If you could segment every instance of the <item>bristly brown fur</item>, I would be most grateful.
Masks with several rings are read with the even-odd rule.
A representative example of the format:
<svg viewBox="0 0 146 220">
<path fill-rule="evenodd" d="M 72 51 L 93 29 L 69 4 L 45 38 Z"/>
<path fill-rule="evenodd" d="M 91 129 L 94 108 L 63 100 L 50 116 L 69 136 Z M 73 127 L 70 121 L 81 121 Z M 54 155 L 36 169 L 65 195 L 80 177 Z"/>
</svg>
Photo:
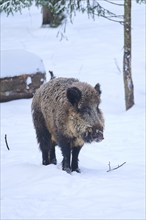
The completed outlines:
<svg viewBox="0 0 146 220">
<path fill-rule="evenodd" d="M 38 141 L 42 152 L 43 160 L 43 164 L 46 165 L 56 160 L 54 149 L 55 145 L 60 145 L 64 159 L 63 160 L 63 169 L 67 171 L 67 168 L 70 169 L 70 154 L 73 148 L 77 147 L 81 148 L 86 141 L 92 142 L 95 138 L 94 137 L 97 130 L 103 132 L 104 126 L 104 121 L 102 113 L 98 107 L 100 103 L 100 95 L 101 93 L 99 83 L 94 87 L 88 84 L 73 78 L 54 78 L 52 71 L 49 71 L 51 75 L 51 80 L 46 84 L 41 86 L 36 92 L 33 99 L 32 104 L 32 112 L 33 120 L 36 131 Z M 72 153 L 77 154 L 77 158 L 73 155 L 75 161 L 72 166 L 78 170 L 78 163 L 75 167 L 79 152 L 73 151 Z M 66 156 L 68 161 L 65 160 Z M 86 138 L 86 134 L 88 135 Z"/>
</svg>

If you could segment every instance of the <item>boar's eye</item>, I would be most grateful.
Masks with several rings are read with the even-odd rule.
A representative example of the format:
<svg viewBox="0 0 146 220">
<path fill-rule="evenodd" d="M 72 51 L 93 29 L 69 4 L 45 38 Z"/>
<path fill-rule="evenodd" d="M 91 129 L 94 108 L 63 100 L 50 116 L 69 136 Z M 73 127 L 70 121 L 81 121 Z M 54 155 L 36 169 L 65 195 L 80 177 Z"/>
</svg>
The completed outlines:
<svg viewBox="0 0 146 220">
<path fill-rule="evenodd" d="M 77 105 L 81 98 L 82 94 L 80 90 L 76 87 L 70 87 L 72 88 L 68 88 L 67 91 L 67 97 L 69 101 L 72 105 Z"/>
</svg>

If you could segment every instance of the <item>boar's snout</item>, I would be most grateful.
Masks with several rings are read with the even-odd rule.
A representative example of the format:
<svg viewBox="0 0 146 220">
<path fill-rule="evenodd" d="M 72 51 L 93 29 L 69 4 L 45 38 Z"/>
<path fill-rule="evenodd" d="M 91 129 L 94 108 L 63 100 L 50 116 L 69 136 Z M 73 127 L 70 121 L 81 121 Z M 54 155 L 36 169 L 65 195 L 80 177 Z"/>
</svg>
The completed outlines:
<svg viewBox="0 0 146 220">
<path fill-rule="evenodd" d="M 104 139 L 103 132 L 103 131 L 98 130 L 97 129 L 95 133 L 93 133 L 93 137 L 94 141 L 99 142 L 100 142 Z"/>
<path fill-rule="evenodd" d="M 86 143 L 90 143 L 94 141 L 96 142 L 100 142 L 104 139 L 103 132 L 103 131 L 96 129 L 97 130 L 90 128 L 88 129 L 86 129 L 88 130 L 84 133 L 83 138 Z"/>
</svg>

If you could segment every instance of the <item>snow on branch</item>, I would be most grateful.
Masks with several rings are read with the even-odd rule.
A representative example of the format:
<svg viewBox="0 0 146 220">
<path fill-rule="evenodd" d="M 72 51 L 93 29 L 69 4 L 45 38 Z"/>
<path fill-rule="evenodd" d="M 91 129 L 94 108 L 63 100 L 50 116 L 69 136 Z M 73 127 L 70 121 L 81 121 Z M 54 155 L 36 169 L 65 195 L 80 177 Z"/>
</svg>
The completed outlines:
<svg viewBox="0 0 146 220">
<path fill-rule="evenodd" d="M 116 166 L 118 167 L 111 168 L 111 165 L 109 160 L 109 165 L 108 163 L 109 169 L 106 171 L 109 172 L 115 170 L 119 168 L 125 164 L 126 164 L 126 162 L 122 163 L 123 164 Z"/>
<path fill-rule="evenodd" d="M 9 13 L 14 14 L 14 12 L 19 12 L 17 11 L 21 12 L 22 9 L 26 7 L 30 7 L 32 3 L 32 0 L 4 0 L 6 1 L 2 0 L 2 2 L 0 4 L 0 12 L 4 11 L 7 15 L 11 14 Z"/>
</svg>

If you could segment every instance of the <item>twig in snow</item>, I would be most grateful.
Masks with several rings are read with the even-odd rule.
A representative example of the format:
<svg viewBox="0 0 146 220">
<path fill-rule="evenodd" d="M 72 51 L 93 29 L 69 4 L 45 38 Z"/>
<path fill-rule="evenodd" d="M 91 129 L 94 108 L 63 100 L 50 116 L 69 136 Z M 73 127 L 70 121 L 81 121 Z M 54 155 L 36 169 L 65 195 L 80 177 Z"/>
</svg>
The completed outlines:
<svg viewBox="0 0 146 220">
<path fill-rule="evenodd" d="M 111 171 L 111 169 L 110 160 L 108 166 L 109 164 L 109 170 L 107 172 Z"/>
<path fill-rule="evenodd" d="M 8 147 L 7 136 L 5 133 L 5 141 L 7 149 L 10 150 L 9 145 Z"/>
<path fill-rule="evenodd" d="M 109 172 L 117 169 L 124 165 L 126 162 L 122 163 L 123 164 L 116 166 L 118 167 L 112 168 L 111 169 L 110 160 L 108 166 L 109 164 L 109 170 L 106 171 Z"/>
</svg>

